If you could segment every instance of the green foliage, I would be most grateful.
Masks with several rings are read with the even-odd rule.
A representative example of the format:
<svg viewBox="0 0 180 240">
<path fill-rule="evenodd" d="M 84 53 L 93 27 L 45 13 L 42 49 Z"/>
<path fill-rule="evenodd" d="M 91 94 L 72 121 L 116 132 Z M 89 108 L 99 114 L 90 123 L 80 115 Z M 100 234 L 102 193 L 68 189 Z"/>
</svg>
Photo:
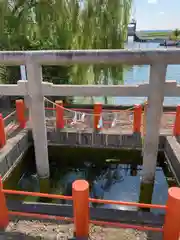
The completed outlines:
<svg viewBox="0 0 180 240">
<path fill-rule="evenodd" d="M 120 49 L 124 47 L 124 42 L 126 39 L 132 0 L 86 0 L 82 1 L 78 0 L 18 0 L 0 0 L 0 50 L 31 50 L 54 49 Z M 50 81 L 56 83 L 67 84 L 71 83 L 76 84 L 109 84 L 107 83 L 117 84 L 123 81 L 123 66 L 111 66 L 105 67 L 100 65 L 88 66 L 79 66 L 76 65 L 67 67 L 59 66 L 43 67 L 43 77 L 46 81 Z M 11 68 L 2 66 L 0 69 L 0 81 L 15 83 L 20 77 L 20 73 L 19 68 L 15 67 Z"/>
<path fill-rule="evenodd" d="M 171 38 L 171 40 L 179 40 L 180 38 L 180 30 L 179 29 L 175 29 L 172 33 Z"/>
<path fill-rule="evenodd" d="M 173 35 L 177 38 L 180 34 L 180 30 L 179 29 L 175 29 L 173 33 Z"/>
</svg>

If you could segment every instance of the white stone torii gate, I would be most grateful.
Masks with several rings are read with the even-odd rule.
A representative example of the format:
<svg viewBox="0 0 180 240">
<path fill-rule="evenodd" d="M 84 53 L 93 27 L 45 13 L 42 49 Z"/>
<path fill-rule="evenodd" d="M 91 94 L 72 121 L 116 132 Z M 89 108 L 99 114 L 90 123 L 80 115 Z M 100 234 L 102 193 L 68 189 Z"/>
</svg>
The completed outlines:
<svg viewBox="0 0 180 240">
<path fill-rule="evenodd" d="M 176 86 L 176 82 L 165 82 L 166 70 L 168 64 L 180 64 L 180 50 L 98 50 L 86 50 L 68 51 L 64 51 L 6 51 L 0 52 L 0 64 L 9 65 L 26 65 L 27 75 L 28 81 L 20 81 L 15 85 L 0 85 L 0 95 L 21 95 L 29 98 L 32 129 L 34 141 L 37 170 L 39 177 L 43 179 L 49 178 L 49 166 L 47 144 L 47 135 L 45 122 L 44 97 L 49 95 L 53 96 L 133 96 L 148 96 L 147 120 L 146 118 L 147 131 L 144 142 L 143 166 L 142 179 L 142 183 L 151 183 L 154 179 L 155 174 L 158 149 L 160 120 L 162 113 L 164 95 L 172 97 L 180 96 L 180 86 Z M 123 85 L 109 86 L 100 85 L 96 86 L 88 85 L 54 85 L 50 83 L 42 82 L 42 76 L 41 65 L 57 65 L 88 64 L 117 64 L 142 65 L 146 64 L 151 65 L 150 76 L 150 83 L 137 86 L 127 86 Z"/>
</svg>

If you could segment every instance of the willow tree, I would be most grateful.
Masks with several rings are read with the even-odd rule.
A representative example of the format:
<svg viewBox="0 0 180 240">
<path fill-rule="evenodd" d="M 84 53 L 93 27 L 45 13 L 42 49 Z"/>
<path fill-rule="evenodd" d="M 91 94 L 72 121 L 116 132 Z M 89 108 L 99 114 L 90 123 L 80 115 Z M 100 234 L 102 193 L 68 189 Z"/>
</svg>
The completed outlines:
<svg viewBox="0 0 180 240">
<path fill-rule="evenodd" d="M 89 49 L 119 49 L 124 48 L 124 43 L 127 37 L 127 32 L 130 16 L 132 1 L 130 0 L 85 0 L 84 3 L 81 16 L 82 22 L 81 34 L 82 38 L 80 48 Z M 123 66 L 109 66 L 107 67 L 98 65 L 94 65 L 91 72 L 93 73 L 92 78 L 92 82 L 96 84 L 110 84 L 108 83 L 117 84 L 123 81 Z M 107 103 L 107 98 L 105 98 L 105 102 Z M 86 23 L 88 18 L 88 24 Z"/>
<path fill-rule="evenodd" d="M 71 41 L 71 32 L 65 21 L 68 16 L 66 12 L 62 13 L 65 8 L 66 7 L 62 5 L 67 1 L 57 1 L 59 6 L 56 6 L 54 1 L 44 1 L 17 0 L 13 0 L 9 1 L 9 2 L 5 0 L 0 2 L 0 11 L 5 13 L 0 15 L 0 19 L 2 23 L 2 29 L 0 37 L 1 46 L 1 50 L 30 50 L 53 49 L 70 49 Z M 68 83 L 69 73 L 68 68 L 51 66 L 49 67 L 43 68 L 43 71 L 45 80 L 50 80 L 54 82 L 58 79 L 61 83 L 61 77 L 63 83 Z M 8 68 L 7 73 L 13 73 L 9 75 L 14 75 L 14 68 L 12 71 Z M 0 69 L 2 73 L 4 73 L 5 68 Z M 59 14 L 56 9 L 61 9 Z M 2 74 L 4 80 L 4 74 Z"/>
<path fill-rule="evenodd" d="M 37 1 L 33 0 L 0 0 L 0 50 L 14 50 L 69 49 L 120 49 L 124 47 L 124 42 L 126 39 L 132 0 L 70 0 L 41 0 Z M 43 68 L 44 79 L 56 83 L 63 83 L 86 84 L 90 83 L 101 84 L 106 84 L 110 83 L 117 84 L 123 81 L 123 66 L 110 66 L 106 67 L 98 65 L 90 66 L 76 66 L 63 67 L 54 66 Z M 14 83 L 13 75 L 18 80 L 19 69 L 15 68 L 8 69 L 2 66 L 0 73 L 1 80 L 9 81 L 10 78 Z"/>
</svg>

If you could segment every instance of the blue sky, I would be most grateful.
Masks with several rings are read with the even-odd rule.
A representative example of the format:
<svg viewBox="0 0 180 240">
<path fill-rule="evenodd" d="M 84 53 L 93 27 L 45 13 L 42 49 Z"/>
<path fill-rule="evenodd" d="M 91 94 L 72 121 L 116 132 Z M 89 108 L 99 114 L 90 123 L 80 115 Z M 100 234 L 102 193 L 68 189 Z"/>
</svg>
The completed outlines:
<svg viewBox="0 0 180 240">
<path fill-rule="evenodd" d="M 180 0 L 134 0 L 135 9 L 136 9 L 135 13 L 135 17 L 137 20 L 137 29 L 140 30 L 148 30 L 155 29 L 159 30 L 162 29 L 172 29 L 179 28 L 180 30 Z"/>
</svg>

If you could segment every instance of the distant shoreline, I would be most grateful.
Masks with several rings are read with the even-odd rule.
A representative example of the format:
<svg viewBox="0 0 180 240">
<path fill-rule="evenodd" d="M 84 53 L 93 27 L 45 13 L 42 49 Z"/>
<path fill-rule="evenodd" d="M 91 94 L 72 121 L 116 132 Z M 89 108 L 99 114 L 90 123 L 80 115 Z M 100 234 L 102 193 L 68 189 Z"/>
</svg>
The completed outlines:
<svg viewBox="0 0 180 240">
<path fill-rule="evenodd" d="M 163 30 L 161 29 L 157 30 L 159 29 L 155 30 L 146 30 L 140 29 L 142 30 L 137 30 L 137 32 L 151 33 L 154 32 L 164 32 L 168 33 L 173 32 L 173 29 L 168 29 L 170 30 L 164 29 Z"/>
<path fill-rule="evenodd" d="M 140 31 L 139 33 L 137 30 L 137 34 L 139 37 L 148 38 L 156 38 L 167 39 L 171 36 L 173 32 L 171 31 L 162 31 L 146 32 Z"/>
<path fill-rule="evenodd" d="M 167 40 L 178 41 L 180 40 L 180 36 L 177 37 L 177 39 L 174 35 L 173 37 L 173 31 L 167 31 L 157 30 L 153 31 L 137 31 L 136 34 L 140 39 L 149 41 L 154 40 L 156 41 L 157 40 L 161 42 L 162 41 Z"/>
</svg>

